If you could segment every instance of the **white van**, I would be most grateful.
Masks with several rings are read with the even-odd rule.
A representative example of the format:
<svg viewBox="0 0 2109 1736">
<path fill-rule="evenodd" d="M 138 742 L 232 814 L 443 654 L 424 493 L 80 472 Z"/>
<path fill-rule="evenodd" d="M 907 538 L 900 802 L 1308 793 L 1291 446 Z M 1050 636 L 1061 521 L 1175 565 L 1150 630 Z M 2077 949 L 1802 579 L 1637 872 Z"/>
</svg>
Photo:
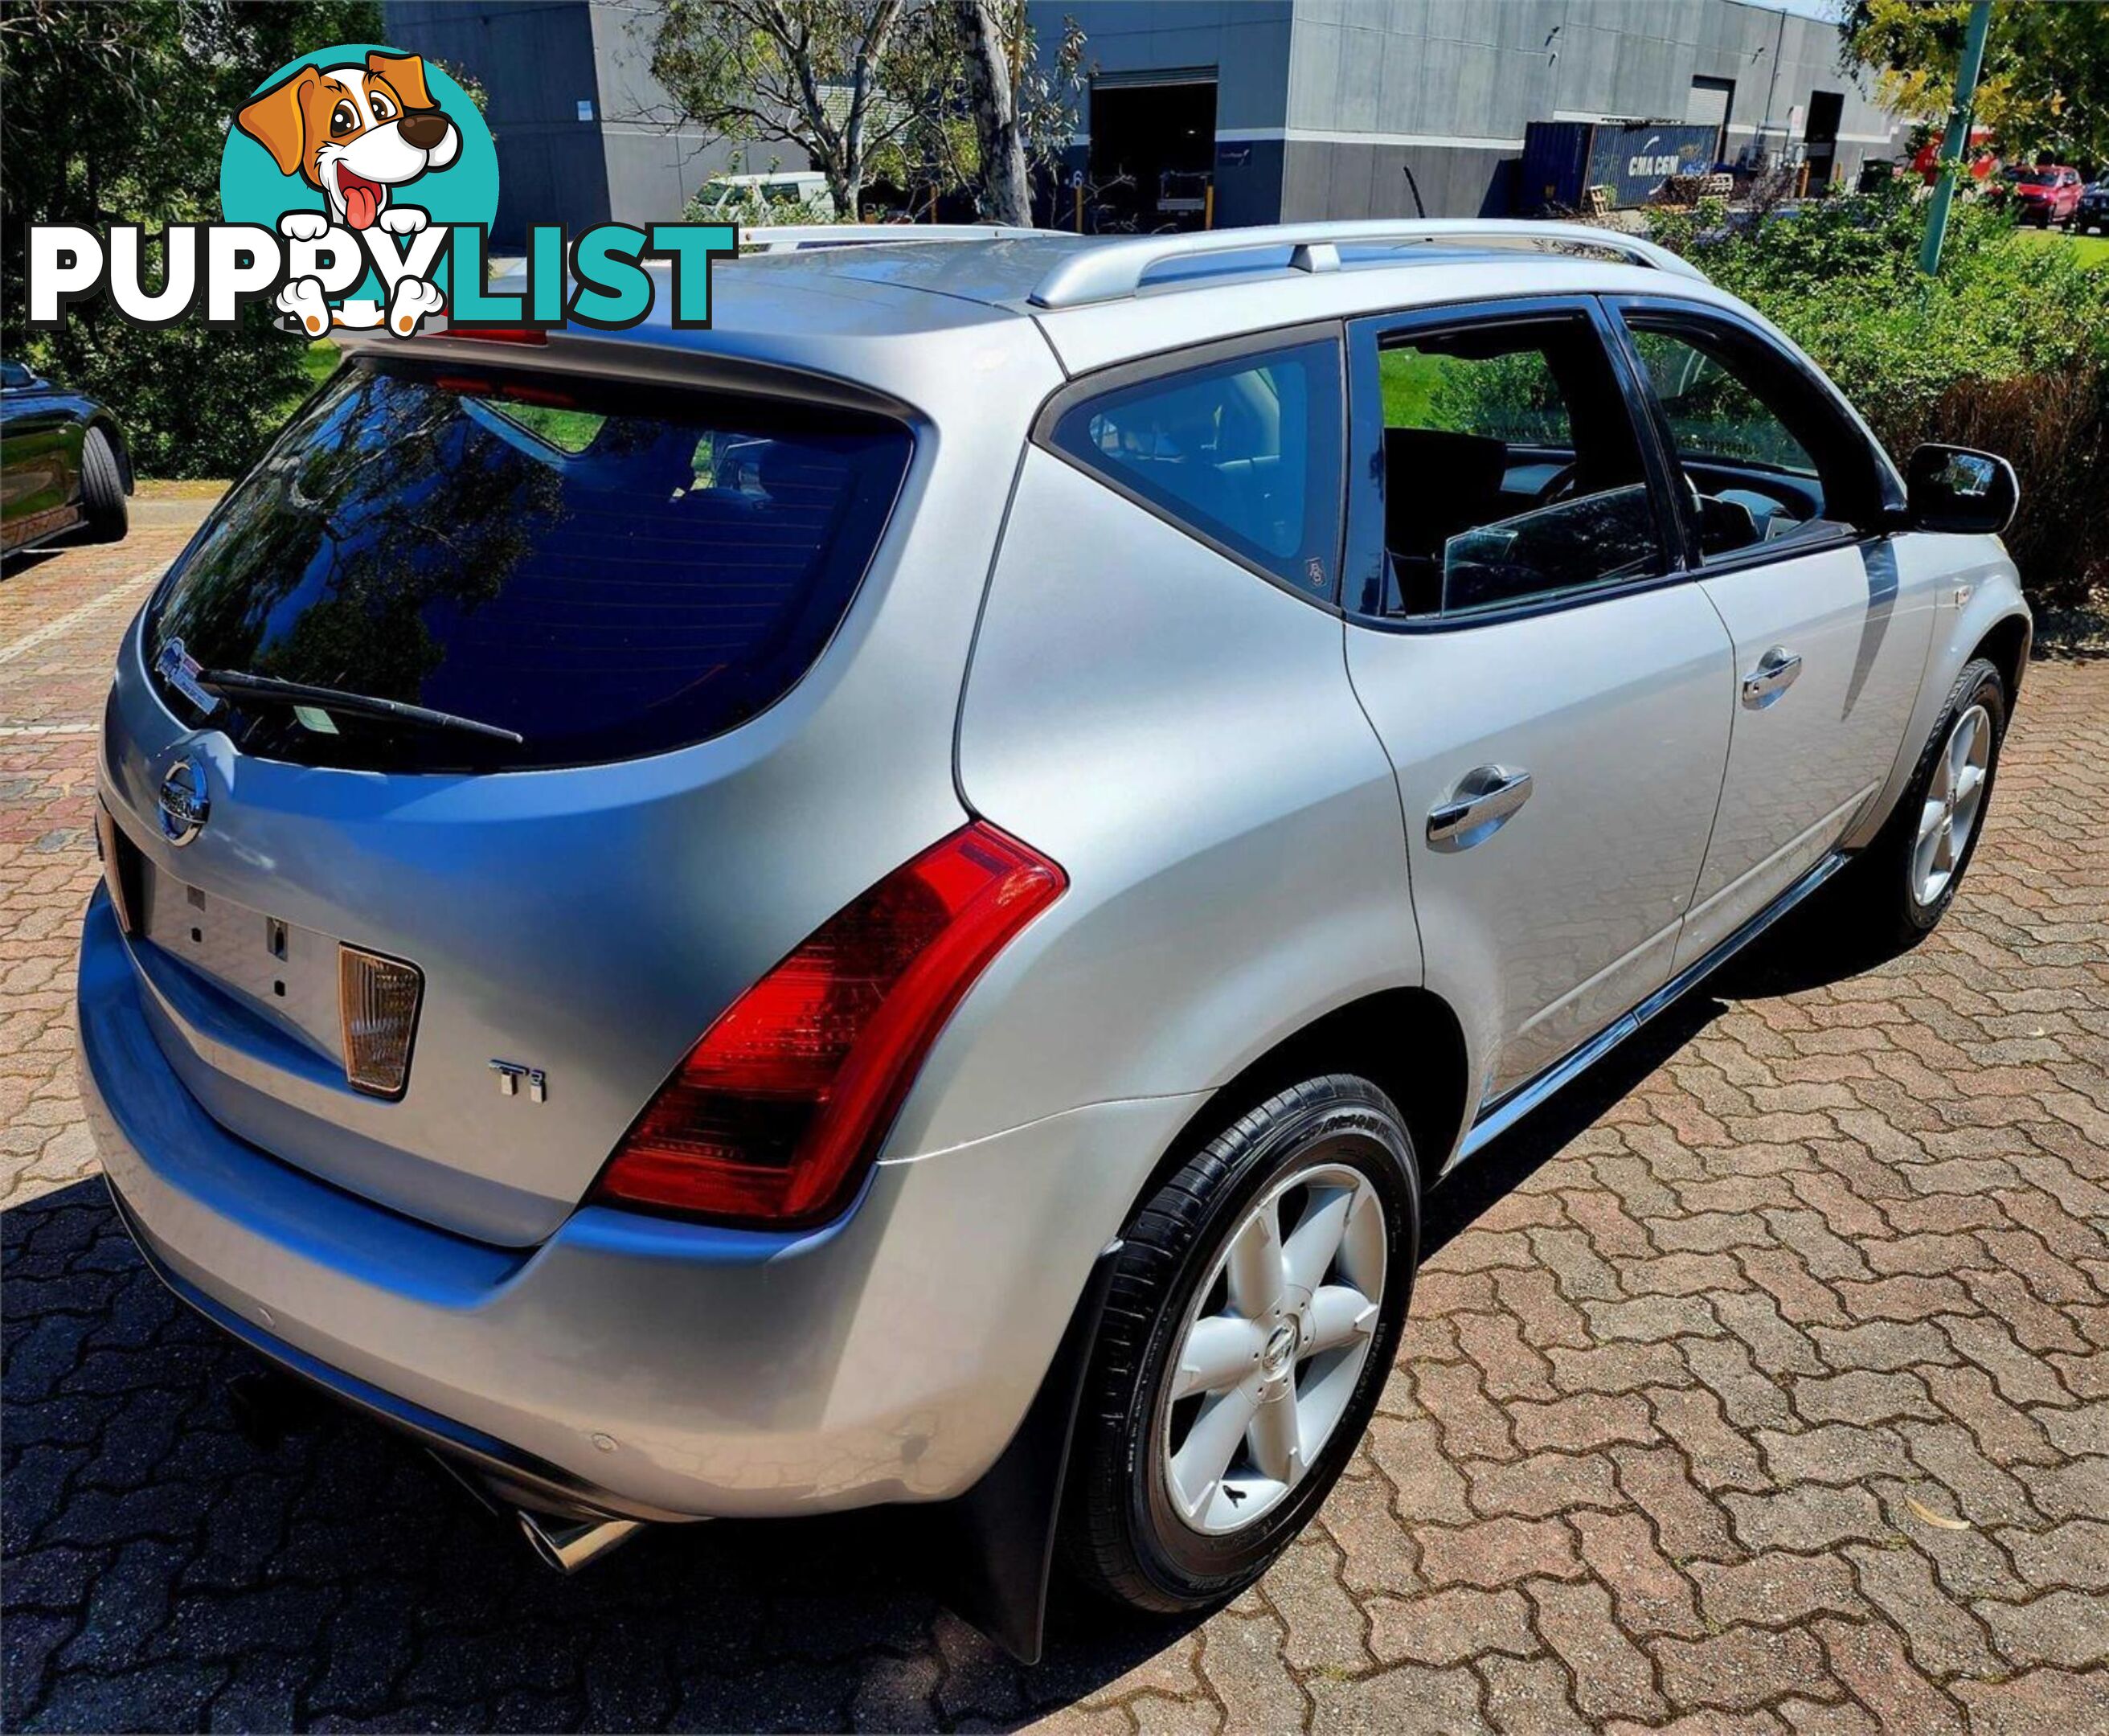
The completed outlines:
<svg viewBox="0 0 2109 1736">
<path fill-rule="evenodd" d="M 702 220 L 795 220 L 808 216 L 817 221 L 832 218 L 834 210 L 825 175 L 817 171 L 780 171 L 761 174 L 726 174 L 712 177 L 698 192 L 694 201 L 695 215 Z"/>
</svg>

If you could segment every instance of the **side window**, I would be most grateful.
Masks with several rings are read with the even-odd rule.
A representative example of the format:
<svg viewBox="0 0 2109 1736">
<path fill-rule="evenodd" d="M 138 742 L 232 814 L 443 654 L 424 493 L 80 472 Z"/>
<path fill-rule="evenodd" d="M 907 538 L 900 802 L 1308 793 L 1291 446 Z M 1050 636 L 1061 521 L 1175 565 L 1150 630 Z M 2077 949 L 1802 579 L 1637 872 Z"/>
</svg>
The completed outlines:
<svg viewBox="0 0 2109 1736">
<path fill-rule="evenodd" d="M 1342 425 L 1338 346 L 1321 340 L 1154 377 L 1088 399 L 1062 413 L 1051 434 L 1054 447 L 1179 525 L 1307 595 L 1330 598 L 1339 536 Z"/>
<path fill-rule="evenodd" d="M 1867 457 L 1857 439 L 1779 357 L 1753 340 L 1694 325 L 1628 315 L 1633 345 L 1660 405 L 1682 483 L 1682 505 L 1705 559 L 1716 561 L 1764 545 L 1831 537 L 1850 530 L 1840 504 L 1854 498 Z"/>
<path fill-rule="evenodd" d="M 1656 513 L 1625 398 L 1591 321 L 1579 313 L 1502 323 L 1390 334 L 1378 339 L 1375 384 L 1382 401 L 1382 481 L 1384 561 L 1360 604 L 1364 612 L 1397 618 L 1464 616 L 1585 591 L 1660 572 L 1665 563 Z"/>
</svg>

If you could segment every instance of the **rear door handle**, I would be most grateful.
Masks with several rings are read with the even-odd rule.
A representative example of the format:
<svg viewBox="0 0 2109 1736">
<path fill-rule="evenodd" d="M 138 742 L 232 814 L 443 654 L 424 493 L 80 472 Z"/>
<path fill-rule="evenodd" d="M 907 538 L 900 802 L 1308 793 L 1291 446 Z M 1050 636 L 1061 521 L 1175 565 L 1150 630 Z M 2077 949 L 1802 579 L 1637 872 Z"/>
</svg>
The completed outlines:
<svg viewBox="0 0 2109 1736">
<path fill-rule="evenodd" d="M 1533 780 L 1530 771 L 1489 764 L 1475 768 L 1462 778 L 1451 793 L 1429 811 L 1426 834 L 1430 845 L 1449 852 L 1471 848 L 1488 838 L 1520 808 L 1533 793 Z"/>
<path fill-rule="evenodd" d="M 1802 667 L 1802 657 L 1776 645 L 1764 653 L 1754 669 L 1744 679 L 1741 687 L 1742 703 L 1747 707 L 1761 709 L 1773 701 L 1797 680 Z"/>
</svg>

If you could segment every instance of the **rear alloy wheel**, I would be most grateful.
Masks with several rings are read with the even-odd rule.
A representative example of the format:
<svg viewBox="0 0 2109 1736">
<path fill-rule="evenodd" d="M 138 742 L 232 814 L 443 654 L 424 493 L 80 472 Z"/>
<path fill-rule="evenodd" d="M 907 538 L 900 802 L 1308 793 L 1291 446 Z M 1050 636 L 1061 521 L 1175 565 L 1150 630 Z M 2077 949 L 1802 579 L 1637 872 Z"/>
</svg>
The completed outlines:
<svg viewBox="0 0 2109 1736">
<path fill-rule="evenodd" d="M 1417 1246 L 1419 1200 L 1410 1141 L 1394 1106 L 1366 1080 L 1333 1074 L 1271 1097 L 1196 1155 L 1143 1206 L 1127 1231 L 1085 1393 L 1064 1522 L 1065 1554 L 1091 1588 L 1128 1607 L 1168 1613 L 1201 1608 L 1229 1598 L 1258 1576 L 1308 1521 L 1353 1451 L 1386 1379 L 1408 1296 Z"/>
<path fill-rule="evenodd" d="M 1298 1169 L 1270 1187 L 1240 1223 L 1208 1281 L 1198 1292 L 1170 1361 L 1172 1374 L 1158 1432 L 1158 1472 L 1180 1521 L 1205 1535 L 1226 1535 L 1265 1517 L 1294 1490 L 1332 1438 L 1368 1354 L 1384 1290 L 1386 1241 L 1384 1209 L 1372 1184 L 1357 1170 L 1326 1163 Z"/>
</svg>

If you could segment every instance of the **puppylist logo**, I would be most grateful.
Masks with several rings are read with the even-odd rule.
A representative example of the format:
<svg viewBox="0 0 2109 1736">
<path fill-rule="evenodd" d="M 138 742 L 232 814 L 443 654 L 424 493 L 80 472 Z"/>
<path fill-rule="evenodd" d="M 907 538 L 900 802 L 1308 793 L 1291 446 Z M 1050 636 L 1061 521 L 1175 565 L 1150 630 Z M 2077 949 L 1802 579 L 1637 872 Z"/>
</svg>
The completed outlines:
<svg viewBox="0 0 2109 1736">
<path fill-rule="evenodd" d="M 708 326 L 711 261 L 737 252 L 736 229 L 723 224 L 598 224 L 569 236 L 560 224 L 530 227 L 523 286 L 517 292 L 490 293 L 486 250 L 499 188 L 496 150 L 480 112 L 456 79 L 420 57 L 377 44 L 337 44 L 282 67 L 261 81 L 229 126 L 219 174 L 223 222 L 165 227 L 160 287 L 150 287 L 142 227 L 32 224 L 28 237 L 29 324 L 56 328 L 72 302 L 106 293 L 117 315 L 141 326 L 163 327 L 200 310 L 210 327 L 234 326 L 245 304 L 268 299 L 287 328 L 314 338 L 333 329 L 413 337 L 436 315 L 451 328 L 625 328 L 644 319 L 655 299 L 648 260 L 669 267 L 671 323 L 682 328 Z"/>
</svg>

